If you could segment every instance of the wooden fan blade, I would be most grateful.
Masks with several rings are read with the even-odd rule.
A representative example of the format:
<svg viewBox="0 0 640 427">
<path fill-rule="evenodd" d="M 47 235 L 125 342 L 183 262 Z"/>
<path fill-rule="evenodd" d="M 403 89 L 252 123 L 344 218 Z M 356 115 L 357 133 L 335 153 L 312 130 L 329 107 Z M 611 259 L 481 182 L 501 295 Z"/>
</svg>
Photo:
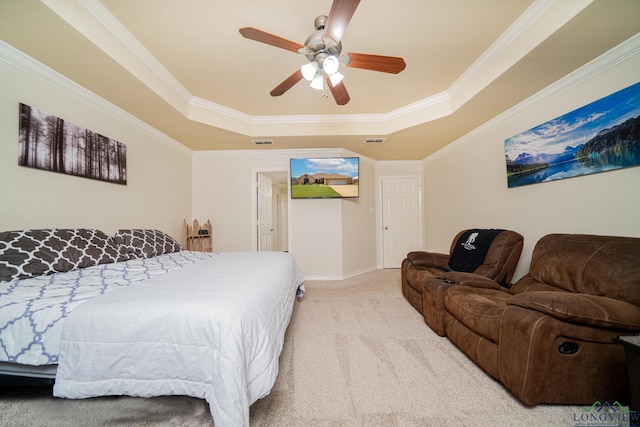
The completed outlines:
<svg viewBox="0 0 640 427">
<path fill-rule="evenodd" d="M 346 89 L 346 88 L 342 82 L 340 82 L 334 86 L 333 86 L 328 78 L 325 78 L 325 83 L 329 88 L 335 100 L 338 105 L 346 105 L 350 101 L 350 97 Z"/>
<path fill-rule="evenodd" d="M 283 94 L 301 80 L 304 78 L 300 69 L 298 69 L 291 75 L 270 92 L 271 96 L 279 96 Z"/>
<path fill-rule="evenodd" d="M 403 58 L 368 54 L 354 53 L 349 52 L 347 55 L 351 58 L 347 66 L 353 68 L 357 68 L 389 73 L 396 74 L 405 69 L 406 65 Z"/>
<path fill-rule="evenodd" d="M 324 35 L 330 37 L 338 43 L 340 42 L 348 25 L 360 2 L 360 0 L 334 0 L 326 22 Z"/>
<path fill-rule="evenodd" d="M 249 39 L 267 44 L 291 51 L 296 53 L 299 48 L 303 48 L 304 45 L 264 31 L 251 27 L 242 27 L 239 31 L 242 36 Z"/>
</svg>

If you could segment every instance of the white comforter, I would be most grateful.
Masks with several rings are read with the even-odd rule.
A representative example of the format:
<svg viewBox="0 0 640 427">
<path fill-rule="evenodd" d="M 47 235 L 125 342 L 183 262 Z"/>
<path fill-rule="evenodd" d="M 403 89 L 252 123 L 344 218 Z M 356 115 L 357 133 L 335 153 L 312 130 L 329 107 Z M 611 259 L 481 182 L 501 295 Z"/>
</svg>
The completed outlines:
<svg viewBox="0 0 640 427">
<path fill-rule="evenodd" d="M 119 288 L 125 287 L 216 256 L 218 254 L 190 251 L 180 251 L 143 259 L 135 259 L 123 262 L 105 264 L 59 273 L 8 282 L 0 282 L 0 361 L 25 365 L 56 365 L 58 361 L 59 343 L 64 321 L 74 309 L 89 300 Z"/>
<path fill-rule="evenodd" d="M 289 254 L 274 252 L 248 252 L 244 253 L 226 253 L 129 287 L 115 290 L 79 306 L 65 321 L 60 344 L 60 359 L 54 389 L 54 396 L 70 398 L 83 398 L 108 395 L 126 395 L 147 397 L 163 395 L 185 395 L 207 399 L 216 426 L 249 425 L 249 406 L 271 390 L 278 372 L 278 360 L 283 344 L 285 331 L 290 319 L 297 289 L 304 280 L 294 259 Z"/>
</svg>

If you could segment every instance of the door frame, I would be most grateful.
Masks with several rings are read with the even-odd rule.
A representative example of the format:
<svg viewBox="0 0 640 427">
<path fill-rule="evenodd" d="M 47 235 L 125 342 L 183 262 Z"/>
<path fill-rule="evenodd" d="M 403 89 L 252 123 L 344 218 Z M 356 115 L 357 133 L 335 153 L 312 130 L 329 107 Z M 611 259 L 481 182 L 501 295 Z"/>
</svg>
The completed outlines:
<svg viewBox="0 0 640 427">
<path fill-rule="evenodd" d="M 279 231 L 276 223 L 279 219 L 277 209 L 274 213 L 274 207 L 278 192 L 274 192 L 274 186 L 279 185 L 278 181 L 274 181 L 269 175 L 262 173 L 257 173 L 257 213 L 256 217 L 257 221 L 257 245 L 258 251 L 270 251 L 279 250 L 279 242 L 277 238 Z"/>
<path fill-rule="evenodd" d="M 258 229 L 259 225 L 258 210 L 258 203 L 257 199 L 258 195 L 257 182 L 259 173 L 269 176 L 275 173 L 280 174 L 284 174 L 285 178 L 289 176 L 289 169 L 280 167 L 281 168 L 257 168 L 251 170 L 251 205 L 252 219 L 251 223 L 252 251 L 259 251 L 258 240 Z M 291 186 L 288 178 L 286 178 L 287 184 L 287 238 L 288 242 L 287 243 L 288 251 L 291 252 L 292 237 L 291 218 L 291 197 L 290 199 Z M 282 182 L 280 179 L 274 182 Z"/>
<path fill-rule="evenodd" d="M 383 192 L 384 188 L 383 184 L 385 179 L 416 179 L 418 186 L 418 210 L 419 220 L 418 224 L 419 244 L 419 248 L 424 248 L 424 212 L 423 199 L 424 201 L 422 175 L 415 174 L 415 175 L 380 175 L 376 183 L 377 187 L 376 193 L 377 204 L 376 227 L 377 231 L 376 235 L 377 249 L 377 269 L 384 269 L 384 235 L 383 212 L 385 200 L 383 200 Z"/>
</svg>

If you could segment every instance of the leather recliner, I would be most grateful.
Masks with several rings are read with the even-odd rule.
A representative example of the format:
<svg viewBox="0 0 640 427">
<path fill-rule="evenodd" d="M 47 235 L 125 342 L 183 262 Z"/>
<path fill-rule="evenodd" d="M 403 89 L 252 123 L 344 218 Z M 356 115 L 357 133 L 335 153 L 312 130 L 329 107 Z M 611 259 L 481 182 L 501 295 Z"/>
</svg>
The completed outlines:
<svg viewBox="0 0 640 427">
<path fill-rule="evenodd" d="M 471 272 L 453 271 L 447 267 L 462 236 L 473 230 L 462 230 L 454 238 L 451 244 L 449 254 L 420 251 L 410 252 L 403 261 L 401 267 L 401 279 L 403 295 L 412 306 L 423 315 L 426 323 L 439 335 L 445 336 L 444 319 L 445 315 L 444 302 L 444 291 L 453 284 L 473 284 L 480 287 L 485 283 L 492 287 L 496 283 L 509 283 L 512 279 L 522 251 L 524 237 L 515 231 L 507 230 L 494 230 L 499 231 L 493 238 L 481 264 Z"/>
<path fill-rule="evenodd" d="M 529 271 L 509 289 L 486 282 L 481 287 L 467 286 L 449 286 L 444 294 L 446 336 L 460 349 L 490 375 L 501 382 L 523 403 L 531 406 L 541 403 L 566 404 L 591 404 L 597 401 L 628 402 L 629 387 L 624 348 L 612 340 L 621 335 L 634 335 L 640 333 L 640 238 L 602 236 L 578 234 L 550 234 L 540 239 L 534 249 Z"/>
</svg>

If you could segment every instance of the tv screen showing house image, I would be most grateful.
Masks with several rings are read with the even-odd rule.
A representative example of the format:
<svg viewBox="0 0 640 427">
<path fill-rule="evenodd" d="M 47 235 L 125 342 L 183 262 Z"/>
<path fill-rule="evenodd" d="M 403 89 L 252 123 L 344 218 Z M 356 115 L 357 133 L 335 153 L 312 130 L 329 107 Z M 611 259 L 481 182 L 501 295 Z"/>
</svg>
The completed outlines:
<svg viewBox="0 0 640 427">
<path fill-rule="evenodd" d="M 291 199 L 298 199 L 355 198 L 359 197 L 359 157 L 333 157 L 329 158 L 290 158 L 290 165 Z"/>
</svg>

